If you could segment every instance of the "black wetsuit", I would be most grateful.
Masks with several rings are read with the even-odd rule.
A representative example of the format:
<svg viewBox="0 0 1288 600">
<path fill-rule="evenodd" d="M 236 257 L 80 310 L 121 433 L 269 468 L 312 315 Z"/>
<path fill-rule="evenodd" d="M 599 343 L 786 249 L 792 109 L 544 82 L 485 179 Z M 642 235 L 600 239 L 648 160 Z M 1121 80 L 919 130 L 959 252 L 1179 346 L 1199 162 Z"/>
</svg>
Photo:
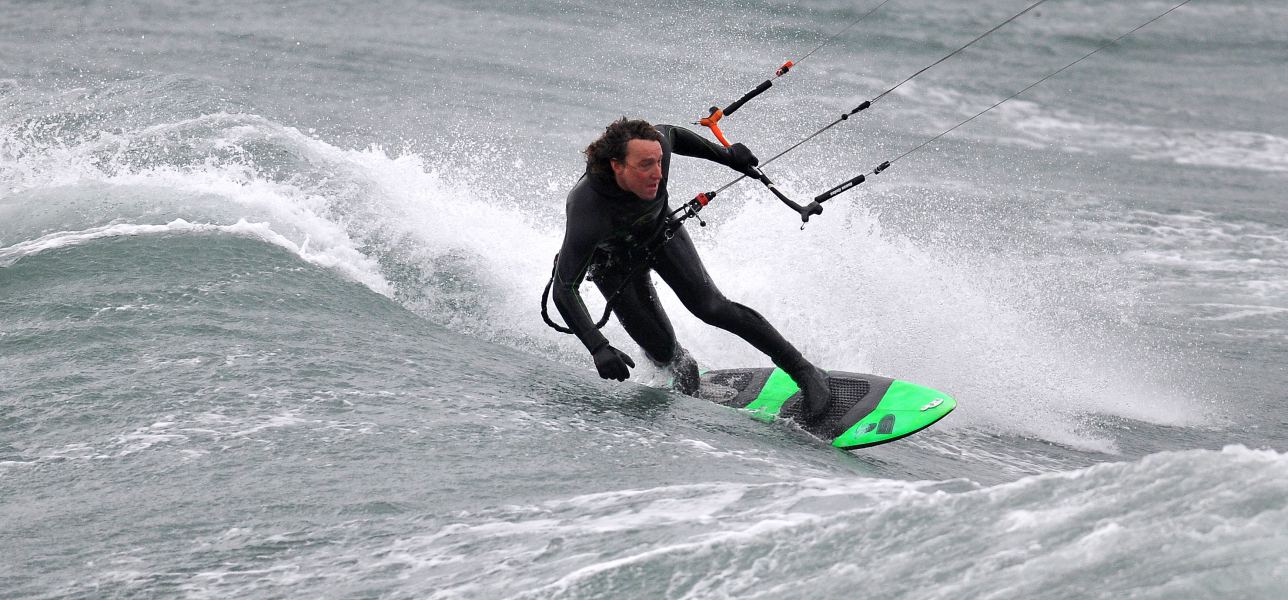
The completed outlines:
<svg viewBox="0 0 1288 600">
<path fill-rule="evenodd" d="M 684 357 L 696 386 L 696 367 L 675 340 L 674 330 L 657 297 L 649 272 L 656 271 L 690 312 L 708 324 L 730 331 L 770 357 L 775 364 L 792 374 L 814 367 L 757 312 L 724 296 L 708 275 L 687 232 L 681 227 L 670 241 L 662 245 L 653 255 L 648 269 L 634 267 L 647 259 L 646 245 L 665 224 L 670 212 L 667 184 L 672 153 L 700 158 L 731 166 L 731 153 L 685 128 L 659 124 L 656 128 L 662 135 L 662 177 L 656 198 L 647 201 L 617 186 L 613 174 L 586 173 L 567 196 L 567 229 L 558 257 L 552 289 L 554 302 L 567 324 L 591 353 L 607 343 L 581 299 L 578 287 L 588 271 L 605 298 L 622 289 L 612 308 L 622 326 L 656 364 L 663 365 Z M 677 368 L 677 381 L 684 376 Z"/>
</svg>

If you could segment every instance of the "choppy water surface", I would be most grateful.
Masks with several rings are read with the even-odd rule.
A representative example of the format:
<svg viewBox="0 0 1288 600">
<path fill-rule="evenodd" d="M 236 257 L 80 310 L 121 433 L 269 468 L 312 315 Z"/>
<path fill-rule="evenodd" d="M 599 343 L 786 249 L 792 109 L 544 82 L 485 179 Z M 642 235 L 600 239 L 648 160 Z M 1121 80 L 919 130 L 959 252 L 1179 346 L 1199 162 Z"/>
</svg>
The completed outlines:
<svg viewBox="0 0 1288 600">
<path fill-rule="evenodd" d="M 667 391 L 665 374 L 644 366 L 625 385 L 599 380 L 578 342 L 544 327 L 536 306 L 563 229 L 563 196 L 581 171 L 579 150 L 610 120 L 623 114 L 680 125 L 729 102 L 875 5 L 844 2 L 657 4 L 559 2 L 255 4 L 0 3 L 0 545 L 0 588 L 10 597 L 519 597 L 813 597 L 869 591 L 902 598 L 1277 598 L 1288 592 L 1288 435 L 1281 407 L 1288 378 L 1287 116 L 1275 104 L 1288 90 L 1282 66 L 1288 7 L 1216 0 L 1192 4 L 916 153 L 830 204 L 806 229 L 761 188 L 736 184 L 702 213 L 710 226 L 690 229 L 724 293 L 760 310 L 809 355 L 827 367 L 907 378 L 954 394 L 960 408 L 937 427 L 895 444 L 845 454 L 795 430 Z M 803 199 L 892 158 L 1171 6 L 1051 1 L 770 166 L 783 189 Z M 1026 2 L 940 3 L 894 0 L 822 49 L 723 124 L 727 134 L 769 157 L 1027 6 Z M 663 289 L 680 338 L 706 368 L 768 365 L 752 348 L 695 320 Z M 670 185 L 677 199 L 730 181 L 722 167 L 678 158 Z M 643 357 L 614 322 L 605 333 L 638 360 Z"/>
</svg>

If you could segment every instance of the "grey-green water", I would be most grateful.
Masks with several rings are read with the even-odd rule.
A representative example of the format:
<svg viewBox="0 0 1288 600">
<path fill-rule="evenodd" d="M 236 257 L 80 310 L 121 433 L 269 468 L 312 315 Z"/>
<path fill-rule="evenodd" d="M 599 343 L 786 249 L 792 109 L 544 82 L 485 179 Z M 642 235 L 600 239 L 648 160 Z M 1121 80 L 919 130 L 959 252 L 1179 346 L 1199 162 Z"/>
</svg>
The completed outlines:
<svg viewBox="0 0 1288 600">
<path fill-rule="evenodd" d="M 1288 436 L 1282 411 L 1288 306 L 1288 239 L 1281 192 L 1288 169 L 1288 122 L 1280 109 L 1285 8 L 1254 2 L 1196 2 L 834 200 L 806 229 L 761 189 L 736 185 L 702 213 L 711 226 L 690 229 L 723 292 L 761 311 L 809 355 L 830 368 L 897 376 L 951 392 L 960 408 L 934 428 L 895 444 L 844 454 L 795 430 L 666 390 L 666 374 L 642 367 L 627 384 L 600 381 L 578 343 L 543 326 L 536 305 L 563 228 L 563 195 L 580 172 L 579 148 L 619 114 L 681 124 L 733 98 L 871 7 L 838 2 L 697 4 L 471 3 L 149 4 L 0 3 L 0 597 L 810 597 L 875 593 L 901 598 L 1280 597 L 1288 580 Z M 1054 1 L 772 166 L 785 190 L 804 198 L 896 155 L 1168 6 Z M 767 157 L 1026 6 L 996 1 L 959 6 L 892 1 L 724 123 L 726 132 Z M 693 319 L 663 290 L 682 342 L 709 368 L 769 364 L 746 345 Z M 732 178 L 714 165 L 677 161 L 671 189 L 678 198 Z M 615 323 L 606 335 L 641 359 Z"/>
</svg>

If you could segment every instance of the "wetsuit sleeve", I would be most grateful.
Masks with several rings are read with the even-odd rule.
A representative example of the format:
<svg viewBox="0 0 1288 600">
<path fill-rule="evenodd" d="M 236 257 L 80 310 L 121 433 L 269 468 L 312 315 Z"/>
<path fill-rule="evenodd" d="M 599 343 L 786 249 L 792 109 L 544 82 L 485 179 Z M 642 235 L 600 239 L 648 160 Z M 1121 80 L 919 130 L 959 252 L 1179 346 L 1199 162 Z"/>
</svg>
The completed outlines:
<svg viewBox="0 0 1288 600">
<path fill-rule="evenodd" d="M 570 195 L 567 207 L 567 222 L 565 234 L 556 263 L 552 287 L 552 297 L 555 305 L 565 322 L 588 350 L 592 352 L 608 342 L 596 327 L 581 297 L 579 289 L 593 256 L 596 245 L 611 226 L 606 215 L 601 214 L 589 205 L 590 199 L 581 194 L 585 190 L 575 189 Z"/>
<path fill-rule="evenodd" d="M 693 131 L 678 126 L 668 125 L 660 125 L 656 128 L 667 137 L 672 152 L 686 156 L 700 158 L 728 166 L 731 158 L 728 149 L 716 143 L 710 141 Z"/>
</svg>

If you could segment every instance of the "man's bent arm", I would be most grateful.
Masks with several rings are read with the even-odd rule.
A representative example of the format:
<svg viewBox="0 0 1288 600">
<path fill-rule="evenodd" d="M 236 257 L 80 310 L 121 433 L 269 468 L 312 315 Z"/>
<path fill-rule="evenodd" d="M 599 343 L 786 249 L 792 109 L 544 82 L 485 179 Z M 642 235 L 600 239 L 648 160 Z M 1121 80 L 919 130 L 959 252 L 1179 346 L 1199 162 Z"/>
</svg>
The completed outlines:
<svg viewBox="0 0 1288 600">
<path fill-rule="evenodd" d="M 682 127 L 671 125 L 659 125 L 658 129 L 668 139 L 673 153 L 691 157 L 700 158 L 724 165 L 730 166 L 730 154 L 727 148 L 708 140 L 697 133 Z"/>
<path fill-rule="evenodd" d="M 592 258 L 597 240 L 595 224 L 586 222 L 586 215 L 574 215 L 570 204 L 565 236 L 557 260 L 552 287 L 552 297 L 555 305 L 565 322 L 588 350 L 592 352 L 608 342 L 597 327 L 581 297 L 579 288 Z"/>
</svg>

